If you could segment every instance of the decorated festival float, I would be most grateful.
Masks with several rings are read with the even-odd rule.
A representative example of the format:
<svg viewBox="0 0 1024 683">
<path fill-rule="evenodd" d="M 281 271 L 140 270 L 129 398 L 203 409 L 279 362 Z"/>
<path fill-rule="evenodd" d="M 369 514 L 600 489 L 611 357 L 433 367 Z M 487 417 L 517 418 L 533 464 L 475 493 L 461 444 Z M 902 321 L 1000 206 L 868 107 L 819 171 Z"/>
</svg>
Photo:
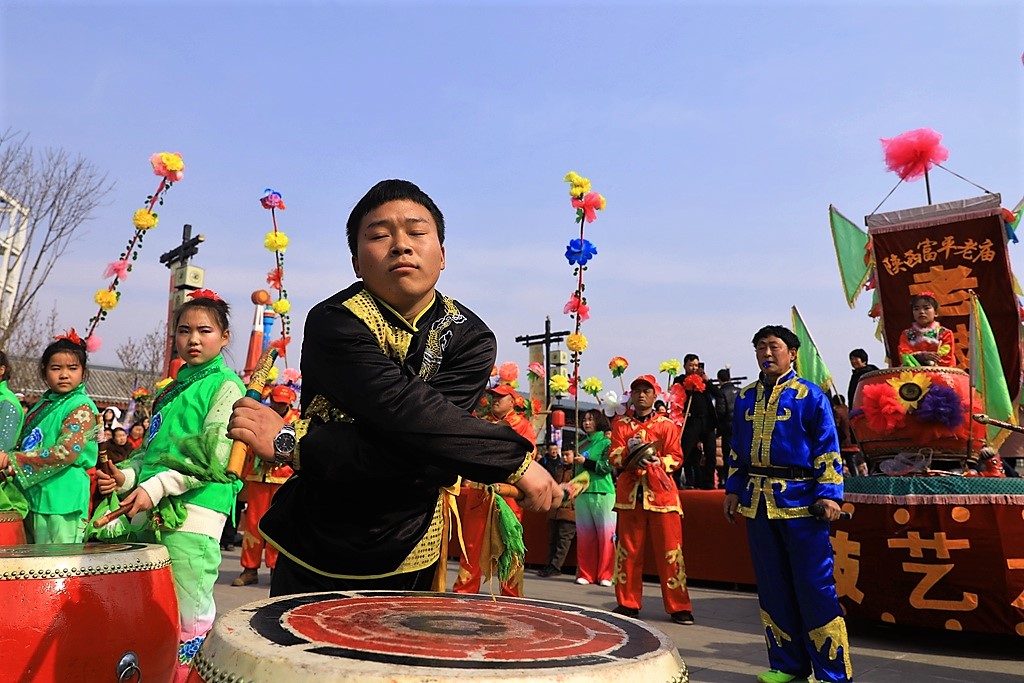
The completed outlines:
<svg viewBox="0 0 1024 683">
<path fill-rule="evenodd" d="M 872 291 L 871 317 L 876 319 L 890 367 L 862 375 L 850 413 L 852 431 L 873 476 L 846 478 L 844 509 L 853 516 L 832 526 L 837 590 L 849 616 L 901 625 L 1024 636 L 1024 480 L 1005 477 L 1000 459 L 1020 455 L 1018 417 L 1021 394 L 1021 290 L 1010 268 L 1008 243 L 1015 243 L 1022 205 L 1011 211 L 1002 207 L 1000 195 L 985 190 L 982 196 L 932 204 L 929 171 L 942 166 L 948 155 L 937 132 L 923 128 L 883 141 L 888 166 L 903 182 L 924 179 L 929 204 L 865 217 L 866 232 L 830 206 L 831 225 L 847 301 L 852 308 L 861 291 Z M 926 296 L 937 302 L 939 323 L 932 330 L 910 325 L 912 301 L 927 301 Z M 927 347 L 935 355 L 915 353 Z"/>
</svg>

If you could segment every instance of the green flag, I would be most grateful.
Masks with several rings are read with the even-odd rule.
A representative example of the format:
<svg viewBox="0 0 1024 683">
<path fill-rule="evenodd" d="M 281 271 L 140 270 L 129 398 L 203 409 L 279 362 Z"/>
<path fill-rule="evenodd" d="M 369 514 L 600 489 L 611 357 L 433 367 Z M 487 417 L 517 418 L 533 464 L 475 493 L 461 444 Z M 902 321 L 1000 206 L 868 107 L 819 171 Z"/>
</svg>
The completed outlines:
<svg viewBox="0 0 1024 683">
<path fill-rule="evenodd" d="M 984 404 L 983 410 L 992 418 L 1015 425 L 1018 423 L 1005 378 L 997 345 L 991 328 L 978 297 L 971 293 L 971 317 L 969 322 L 970 382 L 972 387 L 977 389 L 981 396 Z M 998 449 L 1010 433 L 990 424 L 987 428 L 987 443 Z"/>
<path fill-rule="evenodd" d="M 834 387 L 831 375 L 827 368 L 796 307 L 792 306 L 792 319 L 793 331 L 800 341 L 800 347 L 797 354 L 796 363 L 796 371 L 799 376 L 818 385 L 824 392 L 831 393 Z"/>
<path fill-rule="evenodd" d="M 830 225 L 845 295 L 849 307 L 853 308 L 856 300 L 869 276 L 871 265 L 866 258 L 866 248 L 869 241 L 869 235 L 837 211 L 831 204 L 829 210 Z"/>
</svg>

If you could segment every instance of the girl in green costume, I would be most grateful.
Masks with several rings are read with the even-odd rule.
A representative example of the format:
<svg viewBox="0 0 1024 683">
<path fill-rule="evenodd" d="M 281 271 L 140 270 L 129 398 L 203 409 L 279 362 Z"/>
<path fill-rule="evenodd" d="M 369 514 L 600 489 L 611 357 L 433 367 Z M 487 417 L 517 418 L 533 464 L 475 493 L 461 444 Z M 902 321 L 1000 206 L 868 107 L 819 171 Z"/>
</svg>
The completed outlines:
<svg viewBox="0 0 1024 683">
<path fill-rule="evenodd" d="M 175 323 L 176 351 L 185 362 L 175 378 L 155 400 L 150 426 L 141 450 L 120 465 L 114 477 L 97 473 L 100 493 L 132 491 L 121 500 L 136 527 L 145 522 L 147 539 L 165 545 L 170 556 L 181 620 L 178 680 L 184 680 L 190 661 L 213 623 L 216 612 L 213 591 L 221 560 L 219 540 L 227 515 L 231 513 L 241 482 L 227 478 L 224 472 L 232 444 L 225 436 L 232 404 L 244 394 L 244 386 L 236 373 L 225 365 L 221 352 L 229 341 L 228 305 L 210 290 L 198 290 L 179 309 Z"/>
<path fill-rule="evenodd" d="M 35 544 L 83 542 L 90 497 L 90 480 L 87 471 L 96 465 L 98 451 L 96 441 L 97 407 L 85 393 L 84 382 L 87 360 L 86 346 L 72 328 L 45 348 L 40 361 L 40 373 L 49 388 L 27 414 L 20 436 L 20 452 L 0 452 L 0 469 L 11 468 L 17 488 L 24 496 L 28 506 L 27 530 Z"/>
<path fill-rule="evenodd" d="M 5 353 L 0 350 L 0 451 L 7 452 L 16 447 L 24 421 L 24 412 L 17 396 L 7 387 L 12 375 L 12 368 Z M 0 483 L 0 511 L 17 511 L 23 519 L 27 513 L 27 503 L 23 496 L 11 480 L 4 478 Z"/>
</svg>

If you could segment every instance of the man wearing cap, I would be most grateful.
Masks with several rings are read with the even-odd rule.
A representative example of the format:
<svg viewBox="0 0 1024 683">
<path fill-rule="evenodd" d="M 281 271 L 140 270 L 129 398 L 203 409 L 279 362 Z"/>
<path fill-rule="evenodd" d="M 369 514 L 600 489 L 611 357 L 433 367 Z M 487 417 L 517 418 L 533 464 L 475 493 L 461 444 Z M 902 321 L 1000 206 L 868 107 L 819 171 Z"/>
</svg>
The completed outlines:
<svg viewBox="0 0 1024 683">
<path fill-rule="evenodd" d="M 240 575 L 232 581 L 232 586 L 243 586 L 258 583 L 258 572 L 265 549 L 266 566 L 273 572 L 277 562 L 278 550 L 265 542 L 258 530 L 259 521 L 268 509 L 275 492 L 294 474 L 290 464 L 265 463 L 254 456 L 250 450 L 247 455 L 243 476 L 247 494 L 247 505 L 244 518 L 245 524 L 240 561 L 243 569 Z M 293 406 L 297 396 L 293 389 L 285 385 L 274 385 L 269 394 L 269 406 L 279 415 L 283 417 L 286 424 L 293 424 L 300 416 Z"/>
<path fill-rule="evenodd" d="M 466 553 L 461 558 L 458 576 L 452 590 L 457 593 L 476 593 L 480 590 L 483 563 L 490 560 L 480 557 L 485 545 L 484 536 L 487 530 L 492 508 L 491 494 L 484 484 L 463 480 L 457 502 Z M 523 400 L 510 383 L 502 382 L 486 391 L 490 409 L 482 419 L 492 423 L 505 424 L 531 443 L 536 444 L 536 433 L 530 421 L 515 410 L 523 405 Z M 507 582 L 501 582 L 501 595 L 523 597 L 523 570 L 522 566 Z M 504 498 L 521 523 L 523 514 L 522 508 L 514 499 Z"/>
<path fill-rule="evenodd" d="M 682 547 L 681 510 L 677 488 L 670 474 L 682 465 L 680 428 L 665 415 L 659 415 L 652 409 L 660 388 L 654 375 L 640 375 L 630 385 L 631 410 L 613 420 L 609 461 L 614 467 L 623 468 L 616 483 L 617 538 L 614 582 L 618 606 L 614 613 L 637 617 L 642 605 L 642 578 L 645 538 L 649 531 L 660 581 L 664 606 L 672 621 L 682 624 L 693 624 L 692 605 L 687 589 Z M 646 443 L 654 447 L 641 451 Z"/>
</svg>

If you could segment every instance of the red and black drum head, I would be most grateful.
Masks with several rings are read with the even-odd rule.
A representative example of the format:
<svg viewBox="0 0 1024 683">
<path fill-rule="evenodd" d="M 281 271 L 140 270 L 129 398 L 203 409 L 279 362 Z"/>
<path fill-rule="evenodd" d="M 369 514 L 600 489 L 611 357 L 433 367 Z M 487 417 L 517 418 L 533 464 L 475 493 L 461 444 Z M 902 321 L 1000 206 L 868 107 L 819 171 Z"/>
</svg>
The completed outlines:
<svg viewBox="0 0 1024 683">
<path fill-rule="evenodd" d="M 600 610 L 566 604 L 515 598 L 410 592 L 370 591 L 306 594 L 257 602 L 229 613 L 219 621 L 192 664 L 201 681 L 212 681 L 218 675 L 233 675 L 246 680 L 319 672 L 318 683 L 338 681 L 489 680 L 615 681 L 678 682 L 689 680 L 682 662 L 668 637 L 643 623 Z M 274 671 L 261 669 L 261 665 L 282 667 Z"/>
</svg>

